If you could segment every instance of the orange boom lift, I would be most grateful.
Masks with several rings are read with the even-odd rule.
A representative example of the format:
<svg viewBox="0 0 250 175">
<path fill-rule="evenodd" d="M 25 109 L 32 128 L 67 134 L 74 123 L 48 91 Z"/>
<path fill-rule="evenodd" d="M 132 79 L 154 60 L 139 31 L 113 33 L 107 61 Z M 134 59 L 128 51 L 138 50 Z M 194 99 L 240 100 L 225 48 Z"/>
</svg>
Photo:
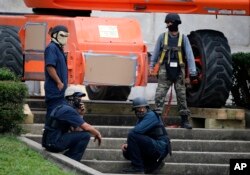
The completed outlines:
<svg viewBox="0 0 250 175">
<path fill-rule="evenodd" d="M 154 0 L 150 1 L 134 0 L 50 0 L 43 1 L 30 0 L 24 0 L 25 4 L 32 9 L 34 13 L 28 14 L 2 13 L 0 16 L 0 43 L 1 47 L 0 60 L 0 67 L 8 67 L 23 77 L 23 80 L 44 80 L 44 62 L 43 53 L 46 46 L 50 41 L 48 33 L 49 29 L 58 24 L 67 26 L 70 32 L 69 40 L 65 50 L 67 57 L 69 76 L 69 83 L 74 84 L 84 84 L 88 93 L 89 98 L 95 100 L 127 100 L 132 86 L 146 86 L 148 82 L 148 52 L 147 47 L 143 41 L 142 35 L 139 23 L 135 19 L 127 18 L 112 18 L 90 17 L 91 10 L 98 10 L 120 12 L 174 12 L 184 14 L 236 15 L 249 16 L 250 6 L 249 0 L 178 0 Z M 193 32 L 188 36 L 192 45 L 197 67 L 199 70 L 201 81 L 188 90 L 188 102 L 190 106 L 220 107 L 224 104 L 229 95 L 231 84 L 232 67 L 231 63 L 230 48 L 226 39 L 222 32 L 211 30 L 199 30 Z M 216 55 L 221 54 L 218 62 Z M 207 69 L 212 64 L 213 69 Z M 204 41 L 207 36 L 209 42 Z M 210 44 L 215 41 L 217 44 Z M 212 75 L 217 78 L 211 78 Z"/>
</svg>

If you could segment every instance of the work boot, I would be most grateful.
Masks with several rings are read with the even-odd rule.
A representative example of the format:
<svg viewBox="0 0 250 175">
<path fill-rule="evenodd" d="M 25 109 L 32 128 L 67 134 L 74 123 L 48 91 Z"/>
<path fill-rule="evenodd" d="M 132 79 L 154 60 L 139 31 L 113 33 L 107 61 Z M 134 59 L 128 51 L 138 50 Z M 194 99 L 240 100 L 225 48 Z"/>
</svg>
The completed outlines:
<svg viewBox="0 0 250 175">
<path fill-rule="evenodd" d="M 145 174 L 158 174 L 160 170 L 164 167 L 165 163 L 165 162 L 164 158 L 163 160 L 161 160 L 152 164 L 150 167 L 145 168 Z"/>
<path fill-rule="evenodd" d="M 181 128 L 192 129 L 192 125 L 190 124 L 188 120 L 188 116 L 181 116 Z"/>
<path fill-rule="evenodd" d="M 122 170 L 123 175 L 124 174 L 144 174 L 144 170 L 133 166 L 130 167 Z"/>
</svg>

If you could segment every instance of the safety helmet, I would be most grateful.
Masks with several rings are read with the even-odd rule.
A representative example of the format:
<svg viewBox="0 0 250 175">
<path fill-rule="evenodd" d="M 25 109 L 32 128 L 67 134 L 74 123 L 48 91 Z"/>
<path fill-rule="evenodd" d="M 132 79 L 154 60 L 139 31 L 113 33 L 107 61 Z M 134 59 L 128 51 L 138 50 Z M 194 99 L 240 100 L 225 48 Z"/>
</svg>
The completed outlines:
<svg viewBox="0 0 250 175">
<path fill-rule="evenodd" d="M 142 97 L 137 97 L 133 100 L 133 104 L 132 108 L 133 110 L 138 107 L 149 107 L 149 104 L 148 104 L 146 99 Z"/>
<path fill-rule="evenodd" d="M 168 21 L 173 22 L 174 22 L 178 24 L 181 24 L 181 20 L 179 15 L 176 13 L 170 13 L 166 15 L 165 19 L 165 23 L 170 22 Z"/>
<path fill-rule="evenodd" d="M 68 28 L 66 26 L 62 25 L 58 25 L 54 27 L 49 31 L 51 37 L 54 35 L 52 34 L 58 33 L 60 31 L 67 32 L 68 34 Z"/>
<path fill-rule="evenodd" d="M 64 97 L 67 98 L 72 97 L 70 96 L 77 97 L 82 97 L 86 96 L 86 94 L 82 92 L 81 88 L 77 86 L 73 85 L 74 86 L 70 86 L 66 89 Z"/>
</svg>

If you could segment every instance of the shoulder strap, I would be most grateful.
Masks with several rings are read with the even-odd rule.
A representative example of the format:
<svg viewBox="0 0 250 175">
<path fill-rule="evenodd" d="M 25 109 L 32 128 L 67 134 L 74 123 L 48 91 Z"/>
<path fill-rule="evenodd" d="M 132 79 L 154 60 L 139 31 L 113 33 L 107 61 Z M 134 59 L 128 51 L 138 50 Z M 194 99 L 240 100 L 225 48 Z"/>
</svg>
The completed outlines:
<svg viewBox="0 0 250 175">
<path fill-rule="evenodd" d="M 178 50 L 178 54 L 179 64 L 183 64 L 183 59 L 181 45 L 182 47 L 183 34 L 179 33 L 178 43 L 177 47 L 180 48 Z"/>
<path fill-rule="evenodd" d="M 50 112 L 50 117 L 54 117 L 56 112 L 64 105 L 60 105 L 58 106 L 52 110 L 51 114 Z"/>
<path fill-rule="evenodd" d="M 179 64 L 183 64 L 183 57 L 181 48 L 182 46 L 183 34 L 179 33 L 178 42 L 177 48 L 178 46 L 179 50 L 178 48 L 178 54 Z M 159 61 L 160 65 L 162 63 L 166 53 L 168 46 L 168 32 L 165 32 L 164 39 L 164 43 L 163 50 L 161 54 L 161 56 Z"/>
<path fill-rule="evenodd" d="M 168 40 L 168 32 L 165 32 L 164 36 L 164 40 L 163 51 L 162 50 L 161 56 L 159 61 L 160 65 L 162 63 L 165 56 L 167 50 Z"/>
</svg>

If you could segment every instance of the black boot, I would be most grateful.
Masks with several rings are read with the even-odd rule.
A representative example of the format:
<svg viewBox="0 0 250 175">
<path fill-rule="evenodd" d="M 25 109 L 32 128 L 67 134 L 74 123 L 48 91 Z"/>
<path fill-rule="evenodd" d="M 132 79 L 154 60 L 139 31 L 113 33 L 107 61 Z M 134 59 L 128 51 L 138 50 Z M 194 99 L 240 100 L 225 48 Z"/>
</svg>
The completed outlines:
<svg viewBox="0 0 250 175">
<path fill-rule="evenodd" d="M 144 170 L 139 168 L 137 168 L 133 166 L 130 167 L 122 170 L 123 175 L 124 174 L 144 174 Z"/>
<path fill-rule="evenodd" d="M 192 125 L 190 124 L 188 120 L 188 116 L 181 116 L 181 128 L 192 129 Z"/>
</svg>

